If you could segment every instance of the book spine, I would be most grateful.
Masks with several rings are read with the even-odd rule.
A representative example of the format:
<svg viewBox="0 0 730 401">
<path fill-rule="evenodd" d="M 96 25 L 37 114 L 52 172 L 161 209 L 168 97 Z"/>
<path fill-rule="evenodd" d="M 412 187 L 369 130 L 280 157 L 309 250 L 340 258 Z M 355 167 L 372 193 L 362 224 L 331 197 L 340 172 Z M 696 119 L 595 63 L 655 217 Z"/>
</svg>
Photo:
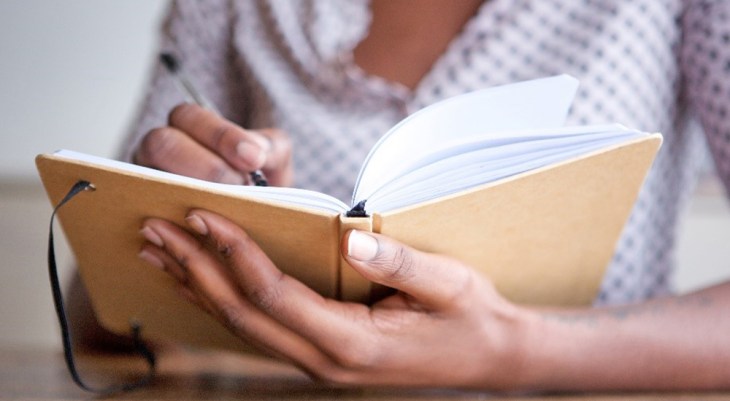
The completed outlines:
<svg viewBox="0 0 730 401">
<path fill-rule="evenodd" d="M 337 298 L 344 301 L 361 302 L 367 303 L 371 301 L 372 283 L 365 279 L 346 262 L 341 251 L 340 255 L 339 278 L 339 282 L 337 294 Z M 340 215 L 339 234 L 341 244 L 345 234 L 350 230 L 355 229 L 363 231 L 372 232 L 373 226 L 373 222 L 372 217 L 348 217 L 344 214 Z"/>
</svg>

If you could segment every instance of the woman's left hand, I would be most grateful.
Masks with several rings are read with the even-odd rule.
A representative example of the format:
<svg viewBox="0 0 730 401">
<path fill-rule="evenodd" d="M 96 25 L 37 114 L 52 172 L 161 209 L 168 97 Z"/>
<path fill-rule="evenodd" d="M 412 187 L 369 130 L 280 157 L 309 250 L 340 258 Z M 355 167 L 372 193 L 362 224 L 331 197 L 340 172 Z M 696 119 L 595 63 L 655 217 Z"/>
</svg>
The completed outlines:
<svg viewBox="0 0 730 401">
<path fill-rule="evenodd" d="M 350 230 L 343 241 L 342 252 L 349 264 L 368 280 L 396 289 L 396 293 L 370 306 L 324 298 L 297 280 L 281 272 L 242 229 L 221 216 L 203 210 L 193 210 L 185 219 L 196 236 L 169 222 L 158 219 L 145 220 L 142 232 L 148 240 L 139 255 L 142 259 L 165 270 L 179 282 L 182 294 L 216 318 L 243 340 L 296 365 L 314 377 L 334 384 L 439 387 L 443 386 L 502 389 L 522 387 L 524 352 L 522 346 L 530 314 L 503 299 L 488 280 L 460 262 L 441 256 L 417 251 L 382 235 Z"/>
</svg>

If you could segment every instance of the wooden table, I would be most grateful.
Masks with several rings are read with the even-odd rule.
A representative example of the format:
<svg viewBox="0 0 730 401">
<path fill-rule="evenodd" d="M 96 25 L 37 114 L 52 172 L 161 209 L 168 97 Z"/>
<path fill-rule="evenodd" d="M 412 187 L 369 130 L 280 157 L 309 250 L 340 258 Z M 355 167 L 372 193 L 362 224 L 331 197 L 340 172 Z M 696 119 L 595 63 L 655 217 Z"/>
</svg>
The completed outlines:
<svg viewBox="0 0 730 401">
<path fill-rule="evenodd" d="M 709 393 L 703 394 L 597 394 L 537 396 L 531 397 L 524 395 L 510 397 L 484 393 L 440 390 L 344 389 L 328 388 L 311 381 L 304 375 L 292 368 L 268 360 L 221 353 L 179 351 L 165 353 L 159 357 L 158 375 L 151 385 L 143 389 L 110 397 L 115 400 L 257 400 L 264 399 L 343 400 L 527 400 L 722 400 L 730 400 L 730 394 Z M 67 372 L 59 351 L 49 350 L 0 350 L 0 400 L 88 400 L 96 397 L 77 388 Z M 100 384 L 122 379 L 130 379 L 144 370 L 144 364 L 136 358 L 122 355 L 96 354 L 87 354 L 79 357 L 84 377 L 93 383 Z"/>
</svg>

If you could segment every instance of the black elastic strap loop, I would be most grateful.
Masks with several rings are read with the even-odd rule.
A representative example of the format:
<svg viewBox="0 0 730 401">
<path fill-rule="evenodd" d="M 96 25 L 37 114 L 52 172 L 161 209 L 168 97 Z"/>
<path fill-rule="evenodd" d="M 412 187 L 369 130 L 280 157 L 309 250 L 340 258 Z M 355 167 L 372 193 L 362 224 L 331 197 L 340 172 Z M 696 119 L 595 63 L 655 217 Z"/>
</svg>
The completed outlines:
<svg viewBox="0 0 730 401">
<path fill-rule="evenodd" d="M 365 205 L 367 201 L 368 200 L 363 200 L 359 202 L 353 207 L 353 208 L 346 213 L 346 217 L 368 217 L 368 215 L 365 209 Z"/>
<path fill-rule="evenodd" d="M 132 390 L 148 384 L 154 376 L 156 363 L 154 354 L 145 346 L 140 337 L 141 327 L 136 323 L 130 323 L 135 351 L 142 355 L 147 361 L 149 369 L 146 375 L 135 382 L 111 386 L 104 388 L 94 388 L 87 385 L 81 378 L 76 368 L 72 345 L 71 335 L 62 295 L 55 255 L 53 235 L 53 225 L 56 214 L 61 207 L 79 193 L 83 191 L 95 189 L 93 185 L 87 181 L 78 181 L 55 207 L 50 220 L 48 254 L 48 268 L 54 303 L 61 330 L 65 361 L 69 371 L 75 383 L 84 390 L 102 395 L 109 395 L 115 393 Z"/>
</svg>

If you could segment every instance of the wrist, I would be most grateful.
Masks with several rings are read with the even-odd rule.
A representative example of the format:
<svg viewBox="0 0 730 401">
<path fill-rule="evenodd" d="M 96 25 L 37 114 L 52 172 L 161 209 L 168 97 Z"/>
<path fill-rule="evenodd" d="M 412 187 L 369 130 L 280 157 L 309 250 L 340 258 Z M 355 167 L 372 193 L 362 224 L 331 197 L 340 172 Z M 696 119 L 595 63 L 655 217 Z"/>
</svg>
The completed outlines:
<svg viewBox="0 0 730 401">
<path fill-rule="evenodd" d="M 553 308 L 533 308 L 528 310 L 525 326 L 524 355 L 524 366 L 521 377 L 520 390 L 548 390 L 579 390 L 603 388 L 601 384 L 605 377 L 596 376 L 595 361 L 602 360 L 606 363 L 603 330 L 596 330 L 600 322 L 591 310 L 576 310 Z M 593 384 L 587 386 L 586 379 Z"/>
<path fill-rule="evenodd" d="M 483 344 L 489 344 L 489 349 L 481 353 L 487 357 L 481 364 L 491 368 L 482 372 L 477 387 L 487 387 L 492 390 L 505 391 L 518 391 L 535 388 L 533 377 L 539 376 L 534 362 L 540 345 L 540 316 L 534 311 L 525 307 L 509 303 L 505 301 L 502 307 L 494 307 L 491 314 L 483 323 Z"/>
<path fill-rule="evenodd" d="M 524 335 L 521 346 L 522 350 L 522 368 L 519 375 L 517 383 L 517 388 L 521 390 L 544 390 L 549 379 L 550 363 L 553 358 L 550 353 L 552 339 L 555 335 L 552 331 L 554 328 L 545 323 L 545 318 L 541 312 L 535 309 L 525 309 L 522 323 Z"/>
<path fill-rule="evenodd" d="M 545 389 L 546 383 L 550 381 L 550 371 L 552 367 L 550 361 L 555 359 L 549 355 L 551 339 L 555 334 L 551 332 L 553 328 L 546 324 L 544 316 L 538 310 L 525 307 L 521 307 L 518 312 L 515 327 L 516 335 L 512 336 L 514 352 L 509 357 L 513 358 L 514 369 L 511 375 L 511 390 L 523 391 L 528 390 L 540 390 Z"/>
<path fill-rule="evenodd" d="M 513 338 L 520 343 L 513 345 L 519 349 L 514 353 L 518 362 L 515 370 L 512 385 L 512 390 L 533 391 L 571 389 L 577 375 L 571 374 L 570 367 L 574 365 L 576 355 L 581 360 L 589 356 L 582 353 L 579 348 L 583 345 L 578 338 L 586 338 L 575 334 L 584 330 L 591 330 L 588 326 L 574 322 L 561 321 L 572 317 L 564 317 L 556 310 L 554 315 L 549 311 L 536 308 L 523 307 L 520 311 L 518 321 L 518 335 Z"/>
</svg>

